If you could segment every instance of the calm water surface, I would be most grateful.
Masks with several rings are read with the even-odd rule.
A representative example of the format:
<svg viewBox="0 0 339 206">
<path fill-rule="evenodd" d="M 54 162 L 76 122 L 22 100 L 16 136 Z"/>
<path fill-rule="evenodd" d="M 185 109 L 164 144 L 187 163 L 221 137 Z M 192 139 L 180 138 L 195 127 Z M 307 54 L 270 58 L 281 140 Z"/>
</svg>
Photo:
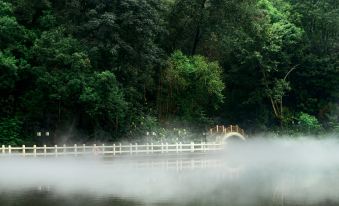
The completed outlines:
<svg viewBox="0 0 339 206">
<path fill-rule="evenodd" d="M 312 206 L 319 205 L 330 206 L 339 204 L 339 144 L 332 142 L 288 142 L 248 144 L 216 156 L 207 155 L 203 157 L 184 156 L 168 158 L 153 157 L 149 159 L 116 161 L 118 160 L 68 159 L 0 159 L 0 206 L 107 206 L 138 205 L 194 205 L 208 206 L 212 205 L 241 206 L 291 205 L 296 206 L 308 205 Z"/>
</svg>

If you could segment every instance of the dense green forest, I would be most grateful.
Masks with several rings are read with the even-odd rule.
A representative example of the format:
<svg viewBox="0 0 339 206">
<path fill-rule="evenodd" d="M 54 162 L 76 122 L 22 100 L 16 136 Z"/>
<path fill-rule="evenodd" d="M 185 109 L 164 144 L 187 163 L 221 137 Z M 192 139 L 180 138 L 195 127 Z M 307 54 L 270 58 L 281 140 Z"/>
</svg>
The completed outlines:
<svg viewBox="0 0 339 206">
<path fill-rule="evenodd" d="M 37 141 L 36 131 L 50 131 L 49 142 L 56 142 L 63 136 L 68 135 L 81 141 L 112 141 L 131 138 L 159 128 L 193 128 L 203 130 L 214 124 L 238 124 L 249 133 L 272 131 L 281 132 L 307 132 L 312 133 L 339 132 L 339 0 L 0 0 L 0 144 L 19 144 Z"/>
</svg>

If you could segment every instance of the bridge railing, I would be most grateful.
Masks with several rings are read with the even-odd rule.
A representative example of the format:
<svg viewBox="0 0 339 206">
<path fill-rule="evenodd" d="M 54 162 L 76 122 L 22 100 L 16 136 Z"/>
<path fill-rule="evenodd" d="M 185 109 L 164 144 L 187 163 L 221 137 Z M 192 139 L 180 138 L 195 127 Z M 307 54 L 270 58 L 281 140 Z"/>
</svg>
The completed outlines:
<svg viewBox="0 0 339 206">
<path fill-rule="evenodd" d="M 208 143 L 204 142 L 198 143 L 190 142 L 192 143 L 183 143 L 179 142 L 174 144 L 163 143 L 138 144 L 120 144 L 104 145 L 106 144 L 98 145 L 77 145 L 77 144 L 70 146 L 64 145 L 60 146 L 56 145 L 51 147 L 52 146 L 37 146 L 27 147 L 24 145 L 20 147 L 15 147 L 2 145 L 0 151 L 0 155 L 6 156 L 4 155 L 30 156 L 60 156 L 71 155 L 75 156 L 82 155 L 111 155 L 111 156 L 127 154 L 128 155 L 140 154 L 169 153 L 199 152 L 216 151 L 223 149 L 223 144 L 219 143 Z"/>
<path fill-rule="evenodd" d="M 245 136 L 245 134 L 244 130 L 237 125 L 230 125 L 226 127 L 223 125 L 216 125 L 216 126 L 210 129 L 209 131 L 211 135 L 214 134 L 225 134 L 229 133 L 234 132 L 238 133 L 244 136 Z"/>
</svg>

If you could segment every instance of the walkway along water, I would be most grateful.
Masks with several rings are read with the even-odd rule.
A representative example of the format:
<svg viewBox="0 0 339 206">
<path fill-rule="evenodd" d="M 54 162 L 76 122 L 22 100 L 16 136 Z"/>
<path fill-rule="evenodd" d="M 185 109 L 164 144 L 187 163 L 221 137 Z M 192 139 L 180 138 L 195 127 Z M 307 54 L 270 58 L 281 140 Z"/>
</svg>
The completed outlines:
<svg viewBox="0 0 339 206">
<path fill-rule="evenodd" d="M 192 153 L 224 150 L 225 142 L 229 137 L 235 136 L 243 140 L 245 140 L 244 130 L 237 126 L 231 126 L 227 127 L 218 125 L 215 127 L 210 129 L 208 140 L 213 140 L 215 141 L 197 143 L 193 142 L 189 143 L 182 143 L 180 142 L 172 144 L 164 143 L 149 143 L 140 145 L 136 143 L 134 144 L 117 144 L 107 145 L 103 144 L 101 145 L 79 145 L 75 144 L 71 146 L 64 145 L 60 146 L 56 145 L 52 146 L 38 146 L 34 145 L 31 147 L 26 147 L 24 144 L 20 147 L 15 147 L 2 145 L 0 152 L 1 156 L 18 156 L 27 157 L 31 156 L 35 157 L 40 156 L 69 156 L 94 155 L 112 156 L 123 155 L 155 154 L 174 153 Z"/>
</svg>

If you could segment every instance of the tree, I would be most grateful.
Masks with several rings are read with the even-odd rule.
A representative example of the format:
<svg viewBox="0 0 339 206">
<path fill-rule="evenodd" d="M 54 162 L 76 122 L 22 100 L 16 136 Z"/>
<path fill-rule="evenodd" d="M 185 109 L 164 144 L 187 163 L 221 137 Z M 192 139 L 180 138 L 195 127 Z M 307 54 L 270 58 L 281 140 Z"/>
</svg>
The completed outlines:
<svg viewBox="0 0 339 206">
<path fill-rule="evenodd" d="M 255 1 L 249 0 L 239 2 L 234 0 L 183 0 L 178 0 L 173 3 L 168 19 L 169 19 L 168 29 L 170 33 L 168 42 L 163 46 L 167 47 L 169 52 L 171 52 L 176 49 L 180 49 L 186 54 L 194 55 L 197 54 L 207 56 L 213 59 L 220 57 L 222 51 L 220 51 L 222 44 L 231 39 L 227 38 L 234 35 L 239 28 L 245 26 L 249 23 L 248 19 L 251 15 L 252 10 Z"/>
<path fill-rule="evenodd" d="M 224 88 L 224 85 L 222 81 L 222 72 L 220 67 L 217 62 L 210 62 L 205 58 L 201 56 L 186 57 L 181 51 L 176 51 L 171 56 L 168 61 L 166 69 L 163 71 L 162 78 L 163 86 L 161 89 L 161 95 L 159 98 L 159 104 L 160 114 L 165 117 L 168 117 L 174 115 L 180 116 L 187 119 L 197 118 L 201 118 L 208 112 L 215 110 L 223 100 L 222 92 Z"/>
<path fill-rule="evenodd" d="M 79 99 L 83 107 L 84 111 L 89 117 L 95 129 L 102 129 L 106 131 L 116 131 L 120 125 L 123 126 L 128 104 L 124 99 L 123 94 L 113 73 L 108 71 L 104 71 L 99 73 L 95 73 L 94 76 L 89 78 Z"/>
<path fill-rule="evenodd" d="M 316 118 L 326 130 L 337 128 L 336 106 L 339 100 L 338 40 L 339 26 L 338 0 L 241 0 L 123 0 L 0 0 L 0 117 L 2 124 L 15 138 L 20 134 L 28 134 L 21 138 L 25 143 L 39 130 L 47 129 L 58 136 L 63 129 L 71 126 L 88 139 L 100 136 L 106 140 L 118 137 L 129 137 L 155 126 L 163 126 L 164 120 L 180 119 L 189 122 L 206 122 L 212 118 L 224 124 L 240 124 L 249 131 L 253 128 L 259 131 L 274 128 L 278 125 L 293 126 L 301 111 Z M 6 127 L 14 122 L 16 126 Z"/>
<path fill-rule="evenodd" d="M 19 145 L 23 143 L 21 130 L 22 124 L 23 123 L 19 120 L 15 118 L 4 118 L 0 119 L 0 145 L 10 145 L 14 146 Z"/>
<path fill-rule="evenodd" d="M 264 16 L 264 20 L 267 21 L 267 26 L 265 35 L 263 41 L 263 50 L 257 54 L 259 66 L 263 76 L 262 77 L 263 83 L 266 89 L 266 92 L 270 100 L 275 116 L 281 123 L 284 117 L 283 112 L 283 97 L 291 88 L 287 79 L 288 75 L 296 68 L 293 61 L 295 57 L 295 53 L 289 53 L 292 49 L 297 51 L 301 49 L 301 42 L 303 34 L 303 30 L 295 25 L 287 12 L 290 8 L 289 4 L 282 1 L 277 1 L 271 2 L 264 0 L 259 2 L 259 6 L 266 15 Z"/>
<path fill-rule="evenodd" d="M 30 44 L 33 38 L 31 32 L 19 24 L 14 14 L 14 10 L 13 5 L 4 1 L 0 1 L 0 91 L 1 95 L 0 102 L 0 113 L 4 135 L 11 135 L 3 138 L 10 138 L 2 141 L 18 144 L 16 143 L 20 142 L 18 135 L 22 126 L 22 118 L 17 107 L 19 101 L 18 94 L 22 92 L 20 88 L 20 82 L 22 78 L 22 74 L 30 67 L 26 59 L 28 53 L 27 44 Z"/>
<path fill-rule="evenodd" d="M 305 32 L 304 39 L 304 51 L 300 57 L 298 69 L 291 78 L 291 86 L 295 88 L 295 91 L 291 91 L 293 98 L 290 99 L 299 111 L 303 111 L 316 116 L 323 121 L 327 122 L 324 111 L 331 112 L 327 109 L 330 105 L 339 102 L 339 72 L 338 68 L 339 48 L 339 21 L 338 0 L 329 0 L 303 1 L 291 1 L 293 12 L 299 14 L 298 26 L 303 28 Z M 299 81 L 302 79 L 306 81 Z"/>
</svg>

